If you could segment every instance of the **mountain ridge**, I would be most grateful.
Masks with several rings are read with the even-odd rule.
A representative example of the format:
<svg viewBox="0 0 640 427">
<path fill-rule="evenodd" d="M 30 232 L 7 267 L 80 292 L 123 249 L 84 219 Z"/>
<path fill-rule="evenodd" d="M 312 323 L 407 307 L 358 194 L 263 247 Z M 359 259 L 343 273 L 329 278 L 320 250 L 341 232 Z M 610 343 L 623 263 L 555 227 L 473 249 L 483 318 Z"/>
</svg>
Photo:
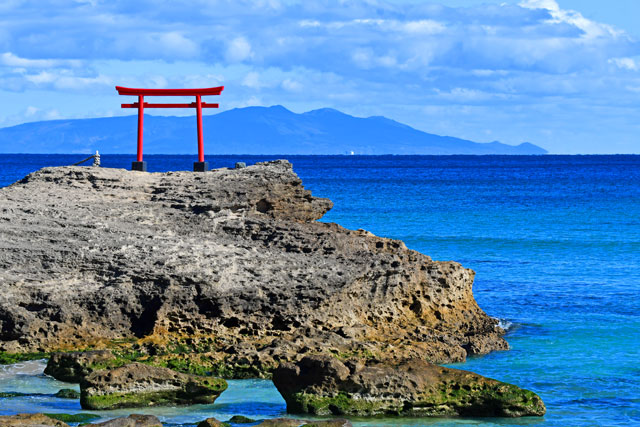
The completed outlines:
<svg viewBox="0 0 640 427">
<path fill-rule="evenodd" d="M 400 155 L 441 154 L 547 154 L 545 149 L 527 142 L 514 146 L 498 142 L 480 143 L 454 137 L 431 134 L 382 116 L 355 117 L 330 108 L 323 108 L 297 114 L 280 105 L 268 107 L 252 107 L 238 108 L 203 117 L 203 128 L 206 154 L 290 154 L 307 155 L 358 154 L 373 155 L 396 154 Z M 127 154 L 136 152 L 137 115 L 83 119 L 69 119 L 33 122 L 0 129 L 0 153 L 52 154 L 61 153 L 89 153 L 97 150 L 106 154 Z M 145 115 L 144 142 L 144 154 L 194 154 L 197 150 L 195 117 L 183 116 L 161 116 Z"/>
</svg>

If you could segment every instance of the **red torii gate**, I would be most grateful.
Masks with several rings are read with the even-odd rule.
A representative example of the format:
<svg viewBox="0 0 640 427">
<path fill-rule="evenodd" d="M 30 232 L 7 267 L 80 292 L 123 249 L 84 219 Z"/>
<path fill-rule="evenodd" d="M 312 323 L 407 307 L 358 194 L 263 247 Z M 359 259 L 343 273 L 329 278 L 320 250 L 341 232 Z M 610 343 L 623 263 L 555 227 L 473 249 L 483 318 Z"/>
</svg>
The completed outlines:
<svg viewBox="0 0 640 427">
<path fill-rule="evenodd" d="M 132 162 L 132 170 L 147 171 L 147 166 L 143 159 L 143 130 L 144 108 L 196 108 L 197 118 L 198 152 L 198 162 L 194 162 L 194 171 L 208 171 L 208 163 L 204 161 L 203 139 L 202 126 L 202 108 L 218 108 L 220 104 L 214 103 L 205 103 L 201 101 L 201 97 L 207 95 L 220 95 L 225 86 L 208 88 L 192 89 L 155 89 L 129 88 L 116 86 L 119 95 L 130 95 L 138 97 L 138 102 L 130 104 L 121 104 L 121 108 L 138 108 L 138 114 L 137 155 L 137 161 Z M 196 100 L 192 103 L 170 104 L 164 103 L 152 104 L 144 102 L 144 96 L 195 96 Z"/>
</svg>

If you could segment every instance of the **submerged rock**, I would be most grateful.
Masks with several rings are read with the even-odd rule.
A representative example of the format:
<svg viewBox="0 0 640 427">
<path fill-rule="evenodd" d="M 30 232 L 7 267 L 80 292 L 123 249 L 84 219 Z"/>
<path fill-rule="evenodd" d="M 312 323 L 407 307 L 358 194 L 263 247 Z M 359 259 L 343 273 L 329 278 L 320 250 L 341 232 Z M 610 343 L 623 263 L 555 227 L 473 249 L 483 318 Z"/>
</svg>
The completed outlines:
<svg viewBox="0 0 640 427">
<path fill-rule="evenodd" d="M 237 169 L 222 169 L 204 173 L 179 172 L 143 173 L 117 169 L 78 167 L 45 168 L 0 191 L 0 244 L 4 248 L 0 263 L 0 351 L 24 352 L 108 346 L 130 342 L 168 366 L 188 372 L 211 372 L 228 377 L 266 377 L 283 361 L 295 362 L 303 354 L 330 353 L 345 359 L 394 360 L 418 358 L 436 362 L 463 361 L 467 355 L 508 348 L 496 320 L 486 315 L 475 302 L 472 292 L 474 272 L 454 262 L 439 262 L 405 247 L 401 241 L 377 237 L 363 230 L 347 230 L 335 224 L 316 222 L 333 204 L 328 200 L 311 196 L 286 161 L 275 161 Z M 66 378 L 78 380 L 75 366 Z"/>
<path fill-rule="evenodd" d="M 240 415 L 234 415 L 234 416 L 230 418 L 227 422 L 228 423 L 243 424 L 249 424 L 254 423 L 257 421 L 256 420 Z"/>
<path fill-rule="evenodd" d="M 223 423 L 215 418 L 211 417 L 202 421 L 197 424 L 197 427 L 227 427 L 231 426 L 227 423 Z"/>
<path fill-rule="evenodd" d="M 223 379 L 190 375 L 179 373 L 167 368 L 149 366 L 139 363 L 132 363 L 121 367 L 113 369 L 97 371 L 84 378 L 80 383 L 81 391 L 80 403 L 83 408 L 99 410 L 132 407 L 140 407 L 164 405 L 201 404 L 213 403 L 218 396 L 227 388 L 227 383 Z"/>
<path fill-rule="evenodd" d="M 152 415 L 147 415 L 133 414 L 126 417 L 121 417 L 110 420 L 104 422 L 90 425 L 96 426 L 105 427 L 163 427 L 163 425 L 157 417 Z"/>
<path fill-rule="evenodd" d="M 353 427 L 352 423 L 345 419 L 331 419 L 333 420 L 312 421 L 308 421 L 300 427 Z"/>
<path fill-rule="evenodd" d="M 392 365 L 378 364 L 364 364 L 357 362 L 342 363 L 337 359 L 325 356 L 307 356 L 296 364 L 285 363 L 274 372 L 273 382 L 287 403 L 287 411 L 291 413 L 307 413 L 319 415 L 347 415 L 370 416 L 381 415 L 507 417 L 530 416 L 543 416 L 546 410 L 542 400 L 533 392 L 469 372 L 442 367 L 420 360 L 412 360 Z"/>
<path fill-rule="evenodd" d="M 45 368 L 44 373 L 58 380 L 68 382 L 78 383 L 86 376 L 96 370 L 102 369 L 108 366 L 112 362 L 117 358 L 109 350 L 93 350 L 95 351 L 77 352 L 55 353 L 51 355 Z"/>
<path fill-rule="evenodd" d="M 67 399 L 79 399 L 80 395 L 80 393 L 73 389 L 64 388 L 66 389 L 61 389 L 53 395 L 55 396 L 55 397 Z"/>
<path fill-rule="evenodd" d="M 264 420 L 254 427 L 298 427 L 306 423 L 306 421 L 297 419 L 285 418 L 278 418 L 274 419 L 270 419 Z"/>
</svg>

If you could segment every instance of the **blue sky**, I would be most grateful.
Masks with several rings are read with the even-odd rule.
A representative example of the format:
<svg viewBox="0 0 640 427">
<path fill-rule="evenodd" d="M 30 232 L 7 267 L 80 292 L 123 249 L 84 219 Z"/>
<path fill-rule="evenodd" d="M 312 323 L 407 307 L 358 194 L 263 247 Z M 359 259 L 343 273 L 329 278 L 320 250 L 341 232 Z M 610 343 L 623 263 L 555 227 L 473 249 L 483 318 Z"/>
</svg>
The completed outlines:
<svg viewBox="0 0 640 427">
<path fill-rule="evenodd" d="M 4 0 L 0 4 L 0 127 L 38 120 L 132 114 L 118 107 L 128 98 L 116 96 L 114 85 L 138 87 L 200 87 L 224 85 L 226 90 L 217 100 L 223 109 L 255 105 L 283 105 L 296 113 L 329 106 L 356 116 L 383 115 L 428 132 L 486 142 L 496 140 L 511 144 L 529 141 L 556 153 L 640 153 L 640 1 L 634 0 L 417 0 L 307 1 L 285 0 L 192 0 L 187 2 L 148 0 L 59 0 L 43 1 Z M 155 114 L 194 114 L 185 110 L 155 110 Z"/>
</svg>

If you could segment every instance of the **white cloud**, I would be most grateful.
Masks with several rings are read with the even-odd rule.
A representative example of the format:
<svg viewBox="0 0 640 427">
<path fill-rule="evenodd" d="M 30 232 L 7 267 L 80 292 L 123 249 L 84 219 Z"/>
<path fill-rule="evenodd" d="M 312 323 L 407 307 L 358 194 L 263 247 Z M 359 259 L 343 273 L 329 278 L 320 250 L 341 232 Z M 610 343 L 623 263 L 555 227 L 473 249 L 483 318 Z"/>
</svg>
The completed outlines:
<svg viewBox="0 0 640 427">
<path fill-rule="evenodd" d="M 242 85 L 250 88 L 257 89 L 261 88 L 263 85 L 260 80 L 260 75 L 256 72 L 249 72 L 244 78 L 242 82 Z"/>
<path fill-rule="evenodd" d="M 0 55 L 0 64 L 5 66 L 27 68 L 46 68 L 64 66 L 78 67 L 82 65 L 82 61 L 76 60 L 67 60 L 45 59 L 29 59 L 20 57 L 10 52 L 6 52 Z"/>
<path fill-rule="evenodd" d="M 224 75 L 220 74 L 212 74 L 208 74 L 198 75 L 187 75 L 182 78 L 182 87 L 192 87 L 196 88 L 205 87 L 213 87 L 223 85 L 225 80 Z"/>
<path fill-rule="evenodd" d="M 227 48 L 226 55 L 226 59 L 231 62 L 241 62 L 251 58 L 253 55 L 251 44 L 243 37 L 237 37 L 230 41 Z"/>
<path fill-rule="evenodd" d="M 174 31 L 174 32 L 163 33 L 159 37 L 159 42 L 163 48 L 169 53 L 181 57 L 194 57 L 199 51 L 198 45 L 191 40 L 187 38 L 182 34 Z"/>
<path fill-rule="evenodd" d="M 299 92 L 303 89 L 303 85 L 299 82 L 291 79 L 285 79 L 281 84 L 284 89 L 290 92 Z"/>
<path fill-rule="evenodd" d="M 522 7 L 534 9 L 546 9 L 552 11 L 559 11 L 560 9 L 558 3 L 554 0 L 524 0 L 519 3 Z"/>
<path fill-rule="evenodd" d="M 622 58 L 615 58 L 609 59 L 609 63 L 616 65 L 618 68 L 632 71 L 636 71 L 640 70 L 640 63 L 632 58 L 624 57 Z"/>
<path fill-rule="evenodd" d="M 583 38 L 590 39 L 607 36 L 617 37 L 624 33 L 615 29 L 611 26 L 604 24 L 595 22 L 588 19 L 578 12 L 571 10 L 562 10 L 556 0 L 523 0 L 520 4 L 522 7 L 532 9 L 544 9 L 549 10 L 553 19 L 548 21 L 550 23 L 567 23 L 576 27 L 584 32 Z"/>
<path fill-rule="evenodd" d="M 101 86 L 105 86 L 109 87 L 114 85 L 114 81 L 111 77 L 103 75 L 99 75 L 91 77 L 79 76 L 73 74 L 65 70 L 55 70 L 51 71 L 41 71 L 35 74 L 25 74 L 24 79 L 37 88 L 52 88 L 60 90 L 69 90 L 73 91 L 84 90 L 91 87 Z"/>
<path fill-rule="evenodd" d="M 409 33 L 420 34 L 436 34 L 444 32 L 446 28 L 446 26 L 439 22 L 433 20 L 425 19 L 424 20 L 414 21 L 410 21 L 403 24 L 402 25 L 405 31 Z"/>
<path fill-rule="evenodd" d="M 504 99 L 509 98 L 507 94 L 496 92 L 489 92 L 466 88 L 457 87 L 447 91 L 443 91 L 436 89 L 436 92 L 439 98 L 454 102 L 466 104 L 467 103 L 474 103 L 483 102 L 495 99 Z"/>
</svg>

